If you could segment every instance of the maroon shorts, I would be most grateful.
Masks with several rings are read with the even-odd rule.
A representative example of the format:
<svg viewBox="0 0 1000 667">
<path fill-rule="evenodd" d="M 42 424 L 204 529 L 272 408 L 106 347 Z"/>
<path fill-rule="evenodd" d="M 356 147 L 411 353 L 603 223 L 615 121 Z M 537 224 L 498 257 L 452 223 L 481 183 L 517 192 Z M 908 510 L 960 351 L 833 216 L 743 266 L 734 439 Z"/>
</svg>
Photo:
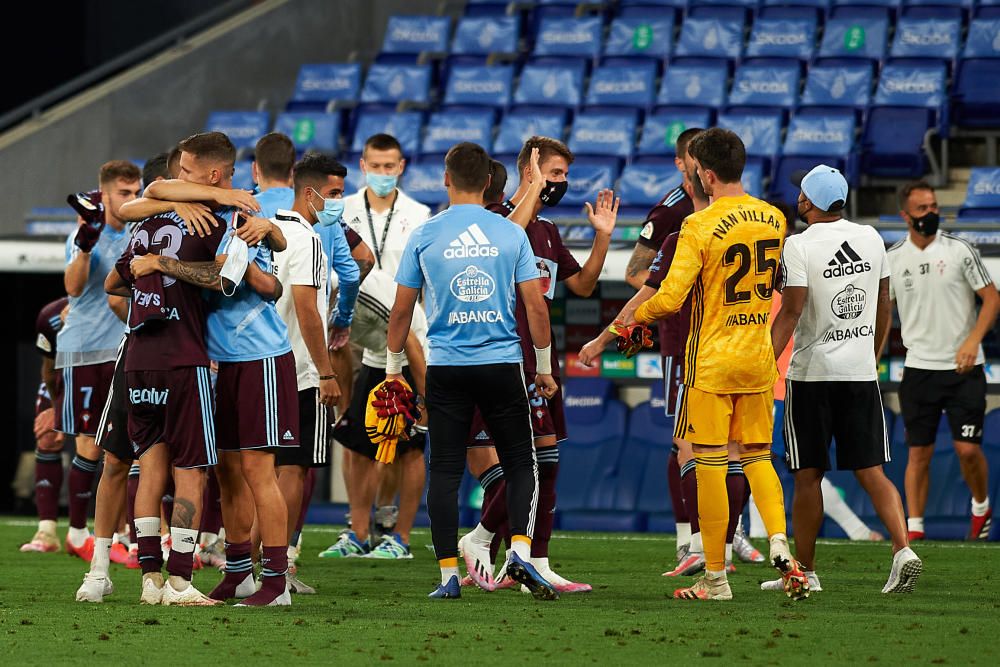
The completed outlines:
<svg viewBox="0 0 1000 667">
<path fill-rule="evenodd" d="M 527 393 L 529 398 L 532 432 L 535 439 L 554 435 L 558 443 L 567 438 L 566 426 L 560 377 L 555 379 L 560 388 L 552 398 L 547 400 L 541 397 L 536 390 L 533 377 L 527 381 Z M 495 443 L 478 409 L 474 415 L 467 445 L 471 447 L 494 447 Z"/>
<path fill-rule="evenodd" d="M 54 402 L 55 412 L 55 430 L 71 435 L 96 436 L 98 423 L 110 389 L 114 372 L 114 361 L 104 363 L 63 368 L 61 372 L 62 378 L 62 386 Z"/>
<path fill-rule="evenodd" d="M 255 449 L 299 445 L 299 408 L 296 367 L 292 352 L 280 356 L 245 362 L 220 362 L 216 385 L 216 403 L 215 422 L 218 450 Z"/>
<path fill-rule="evenodd" d="M 217 463 L 212 403 L 212 390 L 208 367 L 185 367 L 167 371 L 145 371 L 125 372 L 129 397 L 128 432 L 137 459 L 157 443 L 165 443 L 170 453 L 173 465 L 180 468 L 193 468 L 211 466 Z"/>
<path fill-rule="evenodd" d="M 684 356 L 680 355 L 678 356 L 664 356 L 662 358 L 665 404 L 665 410 L 666 416 L 670 417 L 675 416 L 677 409 L 677 401 L 679 394 L 679 389 L 683 384 L 685 368 Z"/>
</svg>

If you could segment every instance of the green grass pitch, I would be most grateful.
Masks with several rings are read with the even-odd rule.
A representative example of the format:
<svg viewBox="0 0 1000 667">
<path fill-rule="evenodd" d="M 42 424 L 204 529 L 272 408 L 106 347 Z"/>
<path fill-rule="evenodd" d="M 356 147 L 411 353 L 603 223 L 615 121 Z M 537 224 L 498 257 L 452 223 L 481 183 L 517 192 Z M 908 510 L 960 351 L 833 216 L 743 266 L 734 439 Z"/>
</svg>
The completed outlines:
<svg viewBox="0 0 1000 667">
<path fill-rule="evenodd" d="M 659 576 L 673 557 L 673 536 L 562 533 L 552 539 L 552 561 L 557 571 L 594 585 L 594 592 L 541 603 L 512 590 L 489 594 L 466 588 L 460 601 L 429 601 L 425 596 L 438 582 L 427 531 L 415 533 L 413 561 L 389 562 L 367 560 L 321 561 L 314 555 L 337 537 L 333 527 L 307 526 L 300 577 L 317 588 L 319 595 L 293 597 L 293 606 L 279 609 L 145 607 L 138 604 L 139 574 L 112 564 L 116 592 L 101 605 L 77 603 L 73 599 L 86 565 L 63 554 L 20 554 L 16 547 L 32 536 L 33 522 L 0 520 L 0 541 L 5 565 L 0 583 L 0 630 L 3 664 L 87 664 L 102 658 L 134 664 L 260 664 L 267 662 L 310 664 L 525 664 L 536 661 L 546 664 L 737 664 L 814 665 L 843 664 L 1000 664 L 1000 588 L 992 575 L 1000 564 L 1000 547 L 934 542 L 916 545 L 926 567 L 914 595 L 886 596 L 879 593 L 889 570 L 889 545 L 824 541 L 819 548 L 823 591 L 800 603 L 758 589 L 758 583 L 774 574 L 767 566 L 741 564 L 730 578 L 735 597 L 732 602 L 684 602 L 671 599 L 672 589 L 683 582 Z M 219 578 L 215 572 L 202 571 L 195 574 L 195 584 L 207 593 Z"/>
</svg>

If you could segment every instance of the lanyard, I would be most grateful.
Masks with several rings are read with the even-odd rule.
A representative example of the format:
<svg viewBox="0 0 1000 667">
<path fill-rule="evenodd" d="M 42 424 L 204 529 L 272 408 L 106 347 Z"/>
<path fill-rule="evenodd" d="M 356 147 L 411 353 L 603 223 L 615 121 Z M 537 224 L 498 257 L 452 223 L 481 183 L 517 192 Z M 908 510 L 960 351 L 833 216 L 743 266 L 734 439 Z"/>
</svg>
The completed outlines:
<svg viewBox="0 0 1000 667">
<path fill-rule="evenodd" d="M 364 197 L 365 206 L 369 228 L 373 244 L 373 250 L 375 255 L 378 268 L 382 270 L 381 256 L 386 244 L 387 236 L 394 211 L 395 204 L 398 199 L 398 193 L 394 198 L 389 210 L 386 220 L 381 239 L 381 244 L 376 240 L 374 226 L 369 201 L 366 193 Z"/>
</svg>

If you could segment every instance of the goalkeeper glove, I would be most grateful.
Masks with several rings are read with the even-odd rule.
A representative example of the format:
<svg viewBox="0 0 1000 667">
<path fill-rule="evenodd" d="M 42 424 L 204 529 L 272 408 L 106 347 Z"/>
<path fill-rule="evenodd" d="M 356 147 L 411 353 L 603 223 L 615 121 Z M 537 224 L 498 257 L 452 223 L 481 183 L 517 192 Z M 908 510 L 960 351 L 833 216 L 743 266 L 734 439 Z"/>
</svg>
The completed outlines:
<svg viewBox="0 0 1000 667">
<path fill-rule="evenodd" d="M 632 357 L 643 349 L 652 348 L 652 331 L 644 325 L 640 324 L 625 325 L 621 320 L 615 320 L 608 329 L 611 333 L 616 335 L 616 343 L 618 351 L 628 358 Z"/>
<path fill-rule="evenodd" d="M 82 252 L 90 252 L 98 241 L 105 224 L 105 218 L 101 192 L 99 190 L 72 194 L 67 197 L 68 204 L 76 211 L 83 221 L 77 231 L 74 242 Z"/>
</svg>

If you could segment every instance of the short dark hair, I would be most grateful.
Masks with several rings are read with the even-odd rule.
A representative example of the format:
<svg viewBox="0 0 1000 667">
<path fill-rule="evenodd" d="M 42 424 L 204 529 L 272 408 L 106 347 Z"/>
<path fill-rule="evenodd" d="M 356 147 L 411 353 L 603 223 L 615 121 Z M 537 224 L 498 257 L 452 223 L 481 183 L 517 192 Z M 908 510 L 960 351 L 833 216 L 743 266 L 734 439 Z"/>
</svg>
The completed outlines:
<svg viewBox="0 0 1000 667">
<path fill-rule="evenodd" d="M 483 192 L 489 183 L 491 168 L 491 159 L 485 150 L 479 145 L 469 142 L 461 142 L 451 147 L 445 157 L 445 170 L 450 177 L 451 185 L 458 191 L 471 193 Z"/>
<path fill-rule="evenodd" d="M 221 132 L 206 132 L 193 135 L 179 142 L 178 147 L 180 151 L 189 153 L 200 159 L 204 159 L 232 166 L 235 165 L 236 149 L 228 136 Z"/>
<path fill-rule="evenodd" d="M 99 174 L 99 183 L 103 185 L 119 179 L 129 183 L 141 180 L 142 173 L 138 166 L 131 162 L 124 160 L 113 160 L 103 164 L 100 169 Z"/>
<path fill-rule="evenodd" d="M 743 142 L 735 132 L 721 128 L 716 127 L 704 131 L 696 135 L 689 144 L 689 152 L 691 156 L 698 160 L 704 170 L 709 170 L 714 172 L 719 180 L 724 183 L 735 183 L 740 181 L 746 162 L 746 151 Z"/>
<path fill-rule="evenodd" d="M 263 177 L 276 180 L 286 181 L 290 178 L 296 155 L 295 146 L 289 137 L 281 133 L 271 132 L 260 138 L 256 144 L 254 156 L 258 169 Z"/>
<path fill-rule="evenodd" d="M 703 130 L 702 128 L 688 128 L 680 133 L 677 138 L 675 144 L 675 155 L 682 158 L 687 151 L 691 140 Z"/>
<path fill-rule="evenodd" d="M 524 170 L 529 164 L 532 148 L 539 148 L 539 165 L 554 155 L 562 156 L 570 165 L 575 160 L 574 155 L 563 142 L 553 138 L 535 135 L 527 139 L 518 154 L 517 165 L 519 176 L 523 175 Z"/>
<path fill-rule="evenodd" d="M 142 182 L 145 187 L 159 178 L 169 179 L 168 162 L 168 154 L 165 152 L 156 155 L 148 159 L 145 163 L 142 170 Z"/>
<path fill-rule="evenodd" d="M 392 135 L 385 133 L 379 133 L 369 137 L 365 142 L 362 155 L 366 154 L 369 148 L 382 151 L 397 150 L 402 157 L 404 151 L 399 141 Z"/>
<path fill-rule="evenodd" d="M 508 175 L 505 166 L 500 162 L 496 160 L 491 160 L 490 169 L 490 183 L 484 193 L 484 203 L 496 203 L 503 201 Z"/>
<path fill-rule="evenodd" d="M 325 182 L 328 177 L 333 176 L 343 178 L 347 176 L 347 168 L 334 158 L 328 155 L 320 153 L 311 153 L 306 155 L 295 164 L 292 171 L 295 194 L 307 187 L 316 187 Z"/>
<path fill-rule="evenodd" d="M 923 190 L 934 192 L 934 188 L 925 180 L 918 180 L 905 183 L 898 188 L 897 195 L 898 203 L 900 210 L 904 209 L 910 196 L 914 191 Z"/>
<path fill-rule="evenodd" d="M 179 164 L 182 150 L 181 152 L 179 145 L 175 145 L 168 153 L 167 162 L 167 169 L 169 178 L 177 178 L 180 170 Z"/>
</svg>

